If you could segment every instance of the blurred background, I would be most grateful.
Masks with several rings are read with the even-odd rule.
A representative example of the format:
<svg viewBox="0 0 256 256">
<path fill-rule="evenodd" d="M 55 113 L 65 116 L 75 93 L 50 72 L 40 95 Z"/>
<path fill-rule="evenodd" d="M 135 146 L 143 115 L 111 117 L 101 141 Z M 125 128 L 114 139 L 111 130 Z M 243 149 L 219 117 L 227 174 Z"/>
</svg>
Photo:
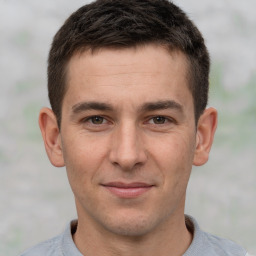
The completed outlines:
<svg viewBox="0 0 256 256">
<path fill-rule="evenodd" d="M 48 106 L 46 83 L 46 68 L 47 56 L 52 38 L 59 27 L 70 14 L 88 1 L 76 0 L 77 1 L 51 0 L 38 1 L 32 0 L 0 0 L 0 190 L 0 254 L 5 256 L 18 255 L 26 248 L 60 233 L 71 219 L 76 217 L 73 197 L 66 176 L 65 169 L 52 167 L 47 159 L 37 122 L 39 110 L 43 106 Z M 219 125 L 209 162 L 205 166 L 194 168 L 189 185 L 187 199 L 186 212 L 197 219 L 202 229 L 220 236 L 232 239 L 245 247 L 252 253 L 256 253 L 256 141 L 256 0 L 196 0 L 175 0 L 177 4 L 184 9 L 204 34 L 212 58 L 210 101 L 209 105 L 216 107 L 219 112 Z"/>
</svg>

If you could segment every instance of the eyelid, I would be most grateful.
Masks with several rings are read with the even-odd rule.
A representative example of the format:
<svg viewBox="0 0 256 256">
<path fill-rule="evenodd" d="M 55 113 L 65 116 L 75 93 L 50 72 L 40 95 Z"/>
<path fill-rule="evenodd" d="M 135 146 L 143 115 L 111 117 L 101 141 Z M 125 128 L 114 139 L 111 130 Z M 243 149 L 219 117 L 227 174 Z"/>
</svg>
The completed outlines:
<svg viewBox="0 0 256 256">
<path fill-rule="evenodd" d="M 177 122 L 174 118 L 163 115 L 151 115 L 153 116 L 149 116 L 146 120 L 147 124 L 148 123 L 155 118 L 160 117 L 165 119 L 167 121 L 162 124 L 158 124 L 152 123 L 149 124 L 155 125 L 159 125 L 157 126 L 164 125 L 165 125 L 169 123 L 173 123 L 176 124 Z"/>
<path fill-rule="evenodd" d="M 173 118 L 169 116 L 158 114 L 160 115 L 151 115 L 145 118 L 144 124 L 148 124 L 158 126 L 162 126 L 170 124 L 177 124 L 177 121 Z M 80 123 L 87 123 L 92 126 L 100 126 L 113 123 L 109 118 L 103 115 L 98 114 L 100 115 L 95 114 L 97 115 L 91 115 L 81 119 Z M 103 119 L 103 123 L 98 124 L 94 124 L 91 119 L 95 117 L 99 117 Z M 161 124 L 161 123 L 158 124 L 153 122 L 152 119 L 159 117 L 166 119 L 165 120 L 165 122 Z"/>
<path fill-rule="evenodd" d="M 96 125 L 94 126 L 106 124 L 108 122 L 109 122 L 107 118 L 102 115 L 92 115 L 87 117 L 86 117 L 82 119 L 81 120 L 82 123 L 86 123 L 93 119 L 93 118 L 98 117 L 103 119 L 103 123 L 101 124 L 92 124 L 94 123 L 90 122 L 91 125 Z"/>
</svg>

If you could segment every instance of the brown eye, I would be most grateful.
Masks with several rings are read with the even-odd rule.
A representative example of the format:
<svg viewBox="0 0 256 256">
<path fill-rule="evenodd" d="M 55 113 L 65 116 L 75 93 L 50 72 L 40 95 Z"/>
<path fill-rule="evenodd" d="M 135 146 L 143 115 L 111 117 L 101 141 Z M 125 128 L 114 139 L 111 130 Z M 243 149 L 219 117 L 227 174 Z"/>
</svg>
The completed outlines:
<svg viewBox="0 0 256 256">
<path fill-rule="evenodd" d="M 99 125 L 99 124 L 103 124 L 104 122 L 104 118 L 100 116 L 94 116 L 89 119 L 91 119 L 91 123 Z"/>
<path fill-rule="evenodd" d="M 162 116 L 155 116 L 157 117 L 153 117 L 152 120 L 154 124 L 164 124 L 166 122 L 166 118 Z"/>
</svg>

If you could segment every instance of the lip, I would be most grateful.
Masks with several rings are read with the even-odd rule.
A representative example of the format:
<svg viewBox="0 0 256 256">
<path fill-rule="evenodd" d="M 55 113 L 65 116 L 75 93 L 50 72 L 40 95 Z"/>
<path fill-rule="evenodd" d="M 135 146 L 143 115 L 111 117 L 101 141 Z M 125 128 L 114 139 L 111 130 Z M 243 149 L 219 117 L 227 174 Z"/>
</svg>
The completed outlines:
<svg viewBox="0 0 256 256">
<path fill-rule="evenodd" d="M 136 198 L 144 194 L 150 190 L 151 188 L 152 190 L 153 185 L 141 182 L 126 183 L 120 182 L 110 182 L 102 185 L 110 192 L 114 195 L 121 198 Z"/>
</svg>

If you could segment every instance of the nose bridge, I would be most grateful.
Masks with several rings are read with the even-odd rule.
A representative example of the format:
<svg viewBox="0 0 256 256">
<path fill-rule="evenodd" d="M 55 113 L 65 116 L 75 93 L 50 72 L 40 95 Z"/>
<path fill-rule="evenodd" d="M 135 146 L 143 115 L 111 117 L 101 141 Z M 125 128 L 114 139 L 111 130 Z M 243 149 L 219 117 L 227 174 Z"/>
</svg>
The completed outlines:
<svg viewBox="0 0 256 256">
<path fill-rule="evenodd" d="M 144 150 L 143 145 L 141 141 L 139 129 L 134 122 L 130 121 L 126 121 L 119 125 L 116 129 L 115 133 L 113 137 L 113 142 L 111 150 L 111 161 L 116 164 L 117 164 L 124 169 L 132 169 L 135 165 L 142 164 L 145 160 L 145 154 Z"/>
</svg>

